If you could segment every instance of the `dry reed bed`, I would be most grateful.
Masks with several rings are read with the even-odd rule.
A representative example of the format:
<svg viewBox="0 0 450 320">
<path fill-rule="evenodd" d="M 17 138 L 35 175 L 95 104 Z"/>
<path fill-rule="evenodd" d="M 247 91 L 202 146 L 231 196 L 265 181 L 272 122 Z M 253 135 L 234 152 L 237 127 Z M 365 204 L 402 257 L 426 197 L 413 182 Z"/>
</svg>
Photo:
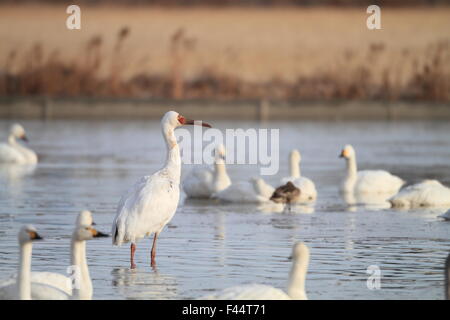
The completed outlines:
<svg viewBox="0 0 450 320">
<path fill-rule="evenodd" d="M 449 16 L 450 10 L 388 11 L 383 21 L 383 31 L 368 31 L 364 27 L 365 14 L 355 10 L 317 9 L 301 10 L 293 13 L 282 10 L 263 11 L 256 9 L 239 11 L 233 10 L 152 10 L 153 17 L 165 16 L 168 21 L 157 21 L 158 30 L 144 29 L 130 20 L 125 28 L 112 22 L 122 22 L 116 9 L 98 8 L 87 11 L 87 23 L 82 26 L 83 37 L 77 36 L 75 44 L 61 38 L 61 33 L 67 34 L 68 30 L 51 31 L 52 23 L 47 25 L 48 36 L 43 38 L 25 33 L 33 22 L 28 21 L 28 27 L 17 27 L 8 40 L 4 27 L 19 24 L 21 20 L 12 18 L 28 8 L 7 7 L 0 16 L 0 35 L 7 40 L 0 50 L 0 95 L 7 96 L 15 95 L 157 97 L 181 99 L 186 98 L 238 99 L 257 98 L 284 99 L 369 99 L 390 100 L 403 99 L 437 101 L 450 101 L 450 35 L 441 29 L 442 25 L 450 27 L 450 22 L 441 19 Z M 411 30 L 407 28 L 413 17 L 428 16 L 434 17 L 433 23 L 418 20 L 416 34 L 405 39 Z M 142 22 L 146 15 L 133 9 L 117 9 L 129 11 L 122 15 Z M 42 15 L 50 21 L 55 20 L 54 7 L 35 10 L 45 10 Z M 98 14 L 102 28 L 96 27 L 89 15 Z M 145 32 L 151 34 L 153 41 L 142 43 Z M 362 22 L 363 26 L 355 34 L 353 22 Z M 227 31 L 227 24 L 217 22 L 232 18 L 233 22 Z M 297 38 L 295 28 L 303 28 Z M 200 23 L 206 30 L 199 27 L 199 17 L 204 17 Z M 19 16 L 23 19 L 30 13 L 26 12 Z M 342 41 L 333 40 L 333 34 Z"/>
</svg>

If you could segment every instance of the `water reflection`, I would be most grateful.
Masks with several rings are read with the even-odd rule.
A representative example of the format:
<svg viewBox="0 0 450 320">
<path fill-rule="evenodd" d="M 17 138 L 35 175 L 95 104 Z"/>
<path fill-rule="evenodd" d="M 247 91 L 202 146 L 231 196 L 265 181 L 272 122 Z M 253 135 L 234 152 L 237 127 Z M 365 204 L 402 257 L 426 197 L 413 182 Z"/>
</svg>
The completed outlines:
<svg viewBox="0 0 450 320">
<path fill-rule="evenodd" d="M 170 275 L 166 275 L 161 273 L 155 269 L 148 271 L 148 269 L 142 269 L 116 268 L 111 271 L 112 278 L 113 276 L 112 284 L 123 297 L 123 298 L 140 299 L 176 299 L 177 295 L 177 286 L 178 286 L 176 278 Z"/>
<path fill-rule="evenodd" d="M 341 192 L 341 197 L 347 205 L 347 211 L 352 212 L 356 212 L 360 210 L 360 209 L 372 211 L 377 211 L 385 209 L 391 208 L 391 204 L 387 201 L 390 197 L 390 195 L 381 193 L 376 193 L 372 194 L 368 193 L 358 193 L 356 194 L 352 192 Z"/>
<path fill-rule="evenodd" d="M 11 196 L 17 196 L 21 194 L 24 181 L 25 177 L 33 174 L 36 168 L 36 164 L 27 165 L 15 164 L 0 164 L 0 182 L 3 187 L 0 189 L 1 193 L 5 192 L 5 194 L 7 193 Z"/>
</svg>

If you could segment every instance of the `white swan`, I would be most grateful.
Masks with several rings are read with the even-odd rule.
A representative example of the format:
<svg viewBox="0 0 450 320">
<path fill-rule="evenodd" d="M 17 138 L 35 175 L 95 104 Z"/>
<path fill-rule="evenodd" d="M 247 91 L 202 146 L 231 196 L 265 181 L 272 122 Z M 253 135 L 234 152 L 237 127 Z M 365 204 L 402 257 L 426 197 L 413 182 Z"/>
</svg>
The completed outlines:
<svg viewBox="0 0 450 320">
<path fill-rule="evenodd" d="M 274 192 L 274 188 L 268 184 L 261 178 L 252 178 L 248 181 L 240 181 L 233 183 L 225 189 L 212 195 L 212 198 L 215 198 L 225 202 L 242 203 L 264 203 L 270 201 L 270 198 Z"/>
<path fill-rule="evenodd" d="M 444 220 L 450 221 L 450 210 L 448 210 L 448 211 L 438 217 L 445 219 Z"/>
<path fill-rule="evenodd" d="M 32 241 L 43 239 L 38 234 L 35 228 L 31 225 L 25 225 L 20 230 L 18 236 L 18 240 L 20 248 L 20 253 L 18 271 L 14 276 L 0 282 L 0 299 L 5 300 L 15 299 L 26 300 L 31 300 L 32 296 L 31 292 L 32 288 L 30 277 L 31 277 L 31 267 L 32 245 Z M 32 286 L 41 293 L 47 295 L 47 299 L 68 299 L 68 295 L 59 290 L 53 290 L 53 288 L 43 284 L 37 284 Z"/>
<path fill-rule="evenodd" d="M 232 183 L 227 173 L 225 163 L 226 150 L 223 144 L 219 144 L 215 150 L 215 160 L 214 169 L 207 167 L 195 167 L 189 172 L 183 181 L 183 189 L 187 196 L 191 198 L 209 198 L 212 194 L 225 189 Z"/>
<path fill-rule="evenodd" d="M 100 237 L 108 236 L 87 225 L 76 226 L 72 235 L 71 246 L 71 264 L 73 269 L 76 288 L 72 289 L 72 279 L 61 274 L 49 272 L 29 272 L 27 283 L 31 283 L 30 292 L 32 300 L 61 300 L 59 299 L 91 300 L 93 291 L 85 255 L 85 241 Z M 8 282 L 15 283 L 17 278 L 15 273 Z M 19 283 L 20 281 L 20 273 L 19 275 Z"/>
<path fill-rule="evenodd" d="M 354 192 L 355 194 L 362 193 L 385 193 L 387 198 L 396 194 L 401 187 L 406 182 L 398 177 L 393 175 L 386 171 L 380 170 L 373 170 L 357 171 L 356 155 L 354 149 L 351 145 L 346 145 L 339 156 L 346 159 L 347 172 L 346 176 L 341 186 L 341 192 Z"/>
<path fill-rule="evenodd" d="M 37 157 L 36 153 L 32 150 L 18 143 L 15 139 L 20 139 L 28 142 L 25 132 L 24 128 L 19 124 L 14 124 L 11 128 L 7 143 L 0 144 L 0 163 L 30 164 L 34 164 L 37 163 Z"/>
<path fill-rule="evenodd" d="M 131 253 L 130 260 L 131 268 L 135 268 L 134 255 L 136 248 L 136 242 L 145 237 L 154 233 L 153 244 L 151 254 L 151 266 L 155 266 L 156 248 L 157 237 L 167 223 L 171 220 L 177 209 L 180 195 L 179 185 L 180 183 L 181 165 L 180 152 L 174 132 L 175 128 L 185 125 L 199 125 L 207 127 L 212 127 L 208 124 L 200 121 L 189 120 L 174 111 L 169 111 L 163 117 L 161 121 L 162 133 L 167 146 L 167 159 L 163 168 L 152 175 L 141 178 L 121 199 L 118 205 L 117 213 L 112 225 L 113 245 L 120 245 L 126 242 L 131 242 Z"/>
<path fill-rule="evenodd" d="M 85 240 L 83 238 L 83 227 L 87 226 L 91 226 L 94 224 L 91 212 L 87 210 L 83 210 L 78 215 L 75 222 L 75 230 L 72 236 L 71 253 L 71 261 L 76 261 L 71 265 L 75 265 L 80 269 L 72 271 L 79 272 L 80 280 L 79 284 L 80 288 L 79 292 L 77 292 L 78 296 L 73 298 L 85 300 L 91 300 L 93 293 L 93 288 L 89 273 L 86 256 L 86 240 L 90 240 L 90 235 L 84 236 Z M 70 296 L 73 296 L 72 285 L 72 280 L 63 274 L 50 272 L 31 272 L 31 279 L 32 283 L 39 283 L 58 288 Z M 39 293 L 32 289 L 32 299 L 39 299 Z M 106 235 L 93 229 L 92 232 L 96 233 L 96 237 L 105 237 Z M 72 243 L 76 240 L 76 244 Z"/>
<path fill-rule="evenodd" d="M 228 288 L 218 293 L 200 298 L 206 300 L 307 300 L 307 296 L 305 292 L 305 282 L 309 260 L 309 248 L 303 243 L 294 244 L 292 256 L 293 261 L 288 284 L 287 293 L 279 289 L 265 285 L 255 284 L 239 286 Z"/>
<path fill-rule="evenodd" d="M 408 186 L 402 190 L 396 195 L 389 199 L 389 201 L 393 207 L 407 207 L 411 208 L 424 207 L 450 207 L 450 188 L 446 187 L 436 180 L 425 180 L 420 183 Z"/>
<path fill-rule="evenodd" d="M 317 191 L 314 182 L 308 178 L 301 175 L 300 163 L 301 161 L 301 155 L 299 151 L 294 149 L 290 153 L 289 158 L 290 172 L 290 176 L 282 178 L 279 183 L 283 185 L 290 181 L 298 188 L 302 191 L 297 201 L 299 203 L 312 201 L 316 200 L 317 196 Z"/>
</svg>

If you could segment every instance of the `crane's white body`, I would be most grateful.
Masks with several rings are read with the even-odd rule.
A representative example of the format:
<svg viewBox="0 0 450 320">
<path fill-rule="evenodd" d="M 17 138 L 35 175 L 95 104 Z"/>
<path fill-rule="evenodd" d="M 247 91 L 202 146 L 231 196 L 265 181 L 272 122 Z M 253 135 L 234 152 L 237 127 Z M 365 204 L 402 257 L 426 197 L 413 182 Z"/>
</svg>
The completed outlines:
<svg viewBox="0 0 450 320">
<path fill-rule="evenodd" d="M 16 139 L 25 137 L 25 131 L 21 125 L 16 124 L 11 127 L 10 134 L 6 143 L 0 144 L 0 163 L 21 164 L 36 164 L 38 160 L 36 153 L 32 150 L 18 143 Z"/>
<path fill-rule="evenodd" d="M 386 171 L 382 170 L 371 170 L 357 171 L 356 155 L 352 146 L 348 145 L 343 149 L 341 156 L 346 159 L 346 175 L 341 186 L 341 192 L 346 193 L 362 194 L 363 193 L 379 193 L 385 194 L 387 198 L 397 193 L 400 188 L 404 185 L 405 181 L 398 177 L 393 175 Z"/>
<path fill-rule="evenodd" d="M 307 296 L 305 292 L 305 283 L 307 270 L 309 262 L 309 248 L 303 243 L 294 244 L 292 257 L 293 261 L 288 284 L 287 292 L 283 292 L 282 290 L 266 285 L 254 284 L 231 287 L 210 295 L 199 298 L 206 300 L 307 300 Z"/>
<path fill-rule="evenodd" d="M 213 169 L 206 166 L 199 166 L 192 169 L 183 180 L 183 189 L 187 196 L 191 198 L 210 198 L 212 194 L 219 192 L 227 188 L 232 183 L 226 171 L 225 158 L 225 147 L 221 144 L 216 147 L 215 154 L 215 163 Z"/>
<path fill-rule="evenodd" d="M 293 183 L 296 187 L 300 189 L 300 196 L 296 202 L 299 203 L 311 202 L 317 199 L 317 191 L 314 182 L 310 179 L 301 175 L 300 163 L 301 161 L 301 156 L 299 151 L 294 149 L 291 152 L 289 156 L 290 176 L 282 178 L 280 181 L 280 185 L 284 185 L 289 181 Z"/>
<path fill-rule="evenodd" d="M 427 207 L 450 207 L 450 188 L 446 187 L 436 180 L 425 180 L 420 183 L 408 186 L 402 190 L 396 195 L 389 199 L 393 207 L 404 207 L 408 208 Z"/>
</svg>

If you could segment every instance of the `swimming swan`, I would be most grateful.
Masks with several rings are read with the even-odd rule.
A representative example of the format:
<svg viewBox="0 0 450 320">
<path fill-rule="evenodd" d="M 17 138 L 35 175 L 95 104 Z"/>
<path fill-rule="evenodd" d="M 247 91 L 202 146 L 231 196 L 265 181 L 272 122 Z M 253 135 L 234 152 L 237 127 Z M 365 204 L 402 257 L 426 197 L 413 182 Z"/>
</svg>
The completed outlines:
<svg viewBox="0 0 450 320">
<path fill-rule="evenodd" d="M 346 159 L 347 174 L 341 186 L 341 192 L 345 193 L 350 192 L 354 192 L 355 194 L 364 193 L 384 193 L 388 197 L 395 195 L 405 182 L 398 177 L 393 175 L 386 171 L 380 170 L 371 170 L 357 171 L 356 154 L 353 147 L 350 145 L 346 145 L 342 151 L 339 157 Z"/>
<path fill-rule="evenodd" d="M 48 272 L 31 272 L 31 279 L 32 283 L 39 283 L 58 288 L 70 296 L 73 296 L 72 287 L 72 282 L 70 278 L 60 273 Z M 93 292 L 92 283 L 89 276 L 89 272 L 86 257 L 86 242 L 82 241 L 78 246 L 79 257 L 80 261 L 80 275 L 82 275 L 82 281 L 80 284 L 82 287 L 80 291 L 80 297 L 74 297 L 81 299 L 91 299 Z M 96 225 L 93 221 L 92 214 L 89 210 L 83 210 L 78 215 L 75 222 L 75 227 L 89 226 Z M 37 293 L 32 290 L 32 298 L 38 298 Z M 72 271 L 76 272 L 78 271 L 74 270 Z"/>
<path fill-rule="evenodd" d="M 36 153 L 32 150 L 18 143 L 15 139 L 20 139 L 24 141 L 28 141 L 24 128 L 19 124 L 14 124 L 11 128 L 7 143 L 0 144 L 0 163 L 30 164 L 36 164 L 38 159 Z"/>
<path fill-rule="evenodd" d="M 317 191 L 314 182 L 308 178 L 301 175 L 300 163 L 301 161 L 301 155 L 299 151 L 294 149 L 290 153 L 289 157 L 290 173 L 290 177 L 285 177 L 280 180 L 280 184 L 283 185 L 290 181 L 298 188 L 302 191 L 300 195 L 296 202 L 305 202 L 312 201 L 316 200 L 317 196 Z"/>
<path fill-rule="evenodd" d="M 402 190 L 396 195 L 389 199 L 389 201 L 393 207 L 407 207 L 411 208 L 424 207 L 450 207 L 450 188 L 446 187 L 436 180 L 425 180 L 420 183 L 408 186 Z"/>
<path fill-rule="evenodd" d="M 212 198 L 215 198 L 225 202 L 242 203 L 264 203 L 269 201 L 275 189 L 264 181 L 262 178 L 252 178 L 248 181 L 240 181 L 233 183 L 225 189 L 212 195 Z"/>
<path fill-rule="evenodd" d="M 225 189 L 232 183 L 227 173 L 225 163 L 226 149 L 222 143 L 215 148 L 215 160 L 214 169 L 207 167 L 197 167 L 192 169 L 188 174 L 183 181 L 183 189 L 187 196 L 191 198 L 209 198 L 212 194 Z"/>
<path fill-rule="evenodd" d="M 75 277 L 75 289 L 72 289 L 72 279 L 61 274 L 49 272 L 33 272 L 31 276 L 32 283 L 44 284 L 62 291 L 69 295 L 73 299 L 88 300 L 92 299 L 93 289 L 91 280 L 86 259 L 86 246 L 85 241 L 100 237 L 108 237 L 108 235 L 101 233 L 91 226 L 87 225 L 77 225 L 72 235 L 71 246 L 71 264 Z M 32 299 L 48 299 L 32 287 Z"/>
<path fill-rule="evenodd" d="M 218 293 L 200 298 L 204 300 L 307 300 L 307 296 L 305 292 L 305 282 L 309 260 L 309 248 L 303 243 L 297 243 L 293 246 L 292 255 L 293 262 L 289 277 L 287 292 L 281 290 L 270 286 L 257 284 L 238 286 L 225 289 Z"/>
<path fill-rule="evenodd" d="M 18 234 L 18 240 L 20 248 L 20 253 L 18 269 L 17 273 L 14 276 L 0 282 L 0 299 L 3 300 L 31 300 L 32 297 L 31 292 L 31 280 L 30 282 L 31 271 L 32 241 L 41 240 L 42 238 L 37 232 L 35 227 L 31 225 L 25 225 L 20 230 Z M 37 284 L 32 286 L 41 293 L 47 295 L 47 299 L 68 299 L 68 295 L 59 290 L 54 290 L 49 286 L 41 284 Z"/>
</svg>

